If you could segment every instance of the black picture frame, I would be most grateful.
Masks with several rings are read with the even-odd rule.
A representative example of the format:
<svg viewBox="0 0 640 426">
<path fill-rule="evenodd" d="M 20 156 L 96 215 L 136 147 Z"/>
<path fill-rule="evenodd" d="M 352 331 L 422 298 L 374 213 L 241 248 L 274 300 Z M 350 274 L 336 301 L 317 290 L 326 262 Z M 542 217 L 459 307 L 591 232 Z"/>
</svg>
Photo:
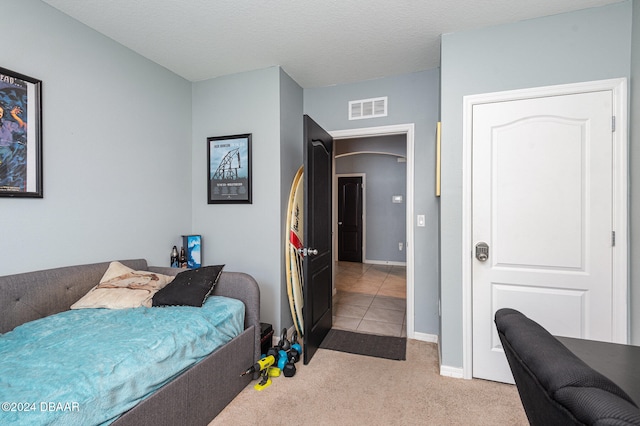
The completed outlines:
<svg viewBox="0 0 640 426">
<path fill-rule="evenodd" d="M 4 68 L 0 68 L 0 197 L 43 198 L 42 124 L 42 81 Z"/>
<path fill-rule="evenodd" d="M 207 178 L 208 204 L 252 204 L 252 170 L 251 151 L 252 133 L 227 136 L 211 137 L 207 138 Z"/>
</svg>

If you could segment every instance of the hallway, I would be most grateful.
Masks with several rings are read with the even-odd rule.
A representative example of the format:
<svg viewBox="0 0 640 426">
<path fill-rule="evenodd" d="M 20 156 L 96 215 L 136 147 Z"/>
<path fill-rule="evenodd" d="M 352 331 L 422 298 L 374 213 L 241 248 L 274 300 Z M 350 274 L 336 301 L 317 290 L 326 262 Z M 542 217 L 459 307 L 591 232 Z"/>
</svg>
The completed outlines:
<svg viewBox="0 0 640 426">
<path fill-rule="evenodd" d="M 337 293 L 334 297 L 333 318 L 333 328 L 351 331 L 399 337 L 406 337 L 406 270 L 405 266 L 367 264 L 347 262 L 336 262 L 336 280 L 335 285 Z"/>
</svg>

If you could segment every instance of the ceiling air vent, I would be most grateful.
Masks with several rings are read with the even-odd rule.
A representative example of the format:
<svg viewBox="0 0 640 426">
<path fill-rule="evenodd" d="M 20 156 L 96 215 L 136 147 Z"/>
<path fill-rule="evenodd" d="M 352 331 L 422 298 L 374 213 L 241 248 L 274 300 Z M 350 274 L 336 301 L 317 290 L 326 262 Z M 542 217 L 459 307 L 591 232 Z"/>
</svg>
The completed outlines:
<svg viewBox="0 0 640 426">
<path fill-rule="evenodd" d="M 349 103 L 349 120 L 353 120 L 387 116 L 387 107 L 388 97 L 381 97 L 379 98 L 375 98 L 351 101 Z"/>
</svg>

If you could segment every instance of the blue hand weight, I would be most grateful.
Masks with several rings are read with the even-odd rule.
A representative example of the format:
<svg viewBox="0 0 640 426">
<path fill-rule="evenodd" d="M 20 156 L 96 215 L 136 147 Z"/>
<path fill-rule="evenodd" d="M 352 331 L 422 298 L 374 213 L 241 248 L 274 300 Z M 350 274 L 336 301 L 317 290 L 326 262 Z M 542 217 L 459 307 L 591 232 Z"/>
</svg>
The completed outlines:
<svg viewBox="0 0 640 426">
<path fill-rule="evenodd" d="M 278 353 L 278 361 L 277 365 L 280 370 L 283 370 L 288 361 L 288 359 L 287 352 L 283 350 L 279 350 Z"/>
</svg>

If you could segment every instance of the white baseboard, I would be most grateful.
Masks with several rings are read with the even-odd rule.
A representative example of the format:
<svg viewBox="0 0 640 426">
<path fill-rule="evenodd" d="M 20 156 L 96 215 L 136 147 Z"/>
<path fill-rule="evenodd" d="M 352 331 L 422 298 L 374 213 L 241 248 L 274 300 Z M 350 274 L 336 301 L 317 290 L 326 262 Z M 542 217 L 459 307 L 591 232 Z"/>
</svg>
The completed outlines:
<svg viewBox="0 0 640 426">
<path fill-rule="evenodd" d="M 363 259 L 362 263 L 367 264 L 383 265 L 402 266 L 406 266 L 406 262 L 392 261 L 371 260 L 367 259 Z"/>
<path fill-rule="evenodd" d="M 440 374 L 443 376 L 455 378 L 460 378 L 460 379 L 464 378 L 463 369 L 461 368 L 442 365 L 440 367 Z"/>
<path fill-rule="evenodd" d="M 413 339 L 432 343 L 438 343 L 438 336 L 436 335 L 429 334 L 417 332 L 414 332 Z"/>
</svg>

